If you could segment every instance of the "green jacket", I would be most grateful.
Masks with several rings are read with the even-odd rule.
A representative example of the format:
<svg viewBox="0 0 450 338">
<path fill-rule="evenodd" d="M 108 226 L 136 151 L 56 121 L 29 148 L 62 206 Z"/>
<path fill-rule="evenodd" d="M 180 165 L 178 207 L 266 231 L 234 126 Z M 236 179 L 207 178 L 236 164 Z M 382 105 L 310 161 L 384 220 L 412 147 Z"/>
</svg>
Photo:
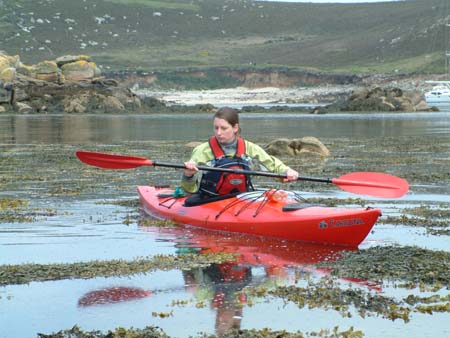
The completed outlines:
<svg viewBox="0 0 450 338">
<path fill-rule="evenodd" d="M 257 170 L 264 169 L 279 174 L 284 174 L 289 167 L 285 165 L 282 161 L 275 157 L 268 154 L 259 146 L 249 141 L 245 140 L 246 155 L 254 165 L 259 167 L 253 169 Z M 197 146 L 193 151 L 190 159 L 194 161 L 198 165 L 208 165 L 212 166 L 212 160 L 214 160 L 214 156 L 208 141 Z M 194 193 L 198 191 L 201 176 L 201 171 L 191 177 L 187 177 L 183 175 L 181 182 L 181 186 L 185 192 Z"/>
</svg>

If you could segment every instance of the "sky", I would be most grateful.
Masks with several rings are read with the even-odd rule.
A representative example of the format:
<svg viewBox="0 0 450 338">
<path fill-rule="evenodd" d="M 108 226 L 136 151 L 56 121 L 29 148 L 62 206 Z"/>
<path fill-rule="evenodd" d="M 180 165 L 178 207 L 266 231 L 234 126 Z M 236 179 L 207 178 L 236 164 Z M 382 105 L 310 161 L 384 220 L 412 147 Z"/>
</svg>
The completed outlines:
<svg viewBox="0 0 450 338">
<path fill-rule="evenodd" d="M 384 2 L 401 1 L 403 0 L 258 0 L 260 1 L 264 1 L 283 2 L 300 2 L 319 3 L 367 3 Z"/>
</svg>

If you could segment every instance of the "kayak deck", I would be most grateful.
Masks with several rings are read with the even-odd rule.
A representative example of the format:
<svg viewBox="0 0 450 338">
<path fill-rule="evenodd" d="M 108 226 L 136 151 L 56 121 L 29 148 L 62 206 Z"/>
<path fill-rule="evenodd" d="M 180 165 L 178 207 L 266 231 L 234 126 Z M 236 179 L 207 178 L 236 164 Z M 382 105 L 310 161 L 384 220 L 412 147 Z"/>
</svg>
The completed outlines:
<svg viewBox="0 0 450 338">
<path fill-rule="evenodd" d="M 176 197 L 171 189 L 146 186 L 139 186 L 138 191 L 143 210 L 148 214 L 154 217 L 171 220 L 180 224 L 212 230 L 246 234 L 290 240 L 357 247 L 366 237 L 371 230 L 381 213 L 380 209 L 368 208 L 342 208 L 313 205 L 298 200 L 293 193 L 273 189 L 269 190 L 248 192 L 206 203 L 192 203 L 192 197 Z"/>
</svg>

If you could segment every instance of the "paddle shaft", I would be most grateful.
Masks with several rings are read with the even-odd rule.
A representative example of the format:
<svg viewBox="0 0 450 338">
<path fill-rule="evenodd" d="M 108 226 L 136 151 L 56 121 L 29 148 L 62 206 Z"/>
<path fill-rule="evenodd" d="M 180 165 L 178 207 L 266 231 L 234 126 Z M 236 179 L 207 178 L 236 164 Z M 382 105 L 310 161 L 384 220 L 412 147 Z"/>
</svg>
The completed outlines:
<svg viewBox="0 0 450 338">
<path fill-rule="evenodd" d="M 321 183 L 326 183 L 339 185 L 356 186 L 363 186 L 367 187 L 380 188 L 394 189 L 398 188 L 395 185 L 378 182 L 364 182 L 352 180 L 347 180 L 336 178 L 331 179 L 327 178 L 318 178 L 298 176 L 297 181 L 307 181 Z M 250 175 L 277 178 L 286 178 L 287 176 L 283 174 L 269 172 L 227 168 L 221 168 L 206 166 L 197 166 L 198 170 L 211 171 L 224 172 L 229 173 Z M 151 161 L 153 166 L 170 167 L 174 168 L 185 169 L 184 164 L 179 164 L 167 162 L 157 161 Z"/>
<path fill-rule="evenodd" d="M 201 165 L 196 167 L 200 170 L 207 171 L 225 172 L 229 173 L 251 175 L 269 177 L 282 178 L 286 178 L 287 176 L 283 174 L 279 174 L 270 172 L 259 171 L 255 171 L 240 169 L 225 168 L 221 168 L 206 166 L 201 166 Z M 157 161 L 151 161 L 151 166 L 169 167 L 174 168 L 185 169 L 184 164 L 179 164 L 167 162 Z M 302 180 L 309 181 L 325 183 L 332 183 L 332 180 L 328 179 L 315 178 L 303 177 L 298 177 L 298 180 Z"/>
</svg>

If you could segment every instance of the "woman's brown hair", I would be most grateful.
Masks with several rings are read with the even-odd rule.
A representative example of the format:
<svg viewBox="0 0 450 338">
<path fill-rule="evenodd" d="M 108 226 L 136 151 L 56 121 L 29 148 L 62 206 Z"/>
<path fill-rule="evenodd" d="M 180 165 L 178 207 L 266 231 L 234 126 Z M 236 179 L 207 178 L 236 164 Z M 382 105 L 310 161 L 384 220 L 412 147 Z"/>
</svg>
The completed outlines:
<svg viewBox="0 0 450 338">
<path fill-rule="evenodd" d="M 214 118 L 218 118 L 226 120 L 230 125 L 234 127 L 235 125 L 239 123 L 239 110 L 237 109 L 232 108 L 228 107 L 225 107 L 218 109 L 214 116 Z"/>
</svg>

